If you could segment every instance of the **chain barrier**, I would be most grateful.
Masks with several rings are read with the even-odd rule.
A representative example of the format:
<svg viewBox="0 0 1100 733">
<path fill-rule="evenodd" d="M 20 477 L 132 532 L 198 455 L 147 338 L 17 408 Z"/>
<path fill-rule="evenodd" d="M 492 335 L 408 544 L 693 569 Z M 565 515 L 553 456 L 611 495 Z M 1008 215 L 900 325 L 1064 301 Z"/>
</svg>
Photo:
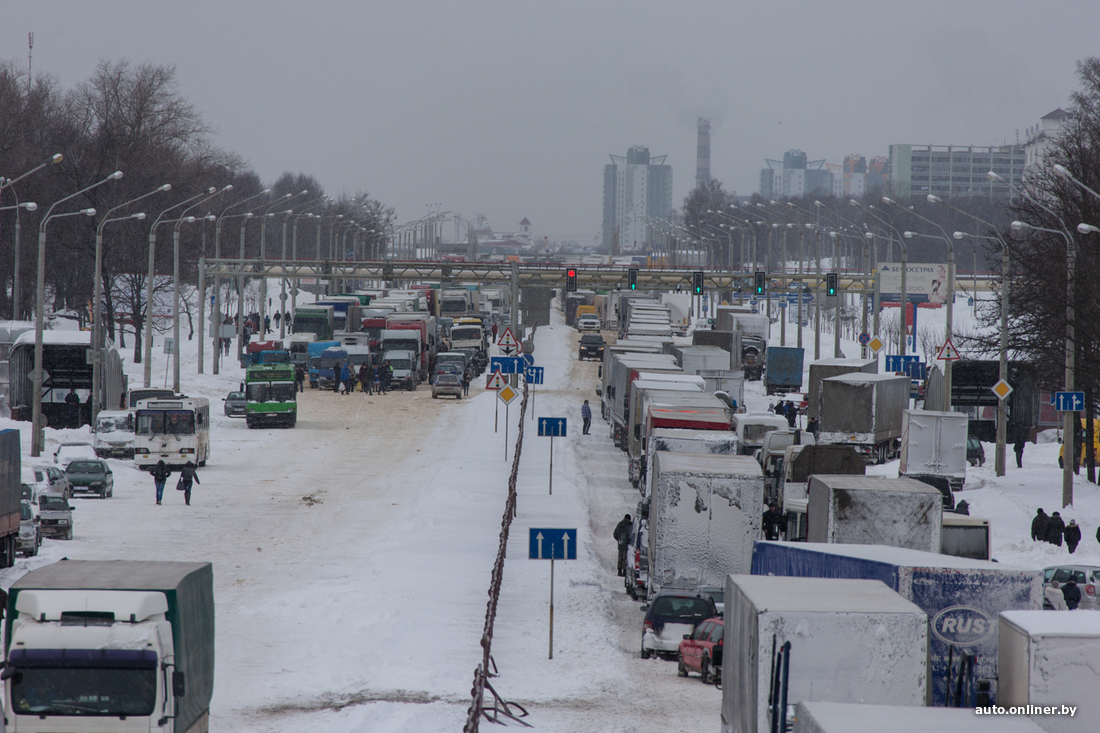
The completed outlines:
<svg viewBox="0 0 1100 733">
<path fill-rule="evenodd" d="M 493 567 L 484 628 L 480 643 L 483 649 L 483 660 L 475 670 L 471 693 L 472 699 L 463 733 L 478 733 L 481 717 L 495 723 L 503 723 L 501 716 L 529 727 L 533 727 L 521 719 L 529 714 L 521 705 L 503 699 L 488 682 L 489 678 L 499 676 L 491 651 L 492 636 L 497 608 L 503 577 L 504 562 L 511 523 L 516 511 L 516 490 L 524 433 L 524 417 L 527 410 L 529 391 L 525 380 L 519 419 L 519 427 L 508 484 L 508 494 L 504 512 L 497 555 Z M 487 707 L 485 703 L 486 689 L 492 695 L 492 703 Z"/>
</svg>

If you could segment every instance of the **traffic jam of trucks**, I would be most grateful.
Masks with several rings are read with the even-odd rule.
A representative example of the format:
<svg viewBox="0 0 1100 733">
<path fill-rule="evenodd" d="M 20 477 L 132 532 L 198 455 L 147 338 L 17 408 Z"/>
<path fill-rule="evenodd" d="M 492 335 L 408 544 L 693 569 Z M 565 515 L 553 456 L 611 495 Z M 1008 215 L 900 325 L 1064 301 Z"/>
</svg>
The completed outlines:
<svg viewBox="0 0 1100 733">
<path fill-rule="evenodd" d="M 625 592 L 643 603 L 639 656 L 676 659 L 680 676 L 696 673 L 723 686 L 720 731 L 849 730 L 842 725 L 827 727 L 834 701 L 840 712 L 873 704 L 897 717 L 908 707 L 966 708 L 1052 699 L 1048 687 L 1034 682 L 1035 674 L 1057 674 L 1068 680 L 1076 654 L 1037 673 L 1031 645 L 1067 648 L 1064 641 L 1036 642 L 1049 627 L 1063 633 L 1058 623 L 1043 625 L 1044 572 L 998 564 L 991 555 L 990 520 L 971 516 L 956 498 L 965 486 L 967 465 L 975 465 L 972 413 L 918 408 L 926 390 L 913 388 L 910 373 L 881 373 L 879 359 L 836 357 L 806 363 L 806 350 L 773 344 L 768 317 L 738 306 L 718 306 L 713 319 L 700 319 L 685 346 L 664 298 L 641 292 L 563 293 L 564 320 L 575 322 L 583 361 L 588 330 L 580 322 L 591 304 L 602 321 L 601 360 L 595 392 L 609 439 L 626 454 L 626 477 L 642 496 L 617 529 Z M 744 383 L 759 380 L 773 407 L 765 413 L 746 410 Z M 1084 633 L 1093 650 L 1100 648 L 1100 623 L 1089 623 L 1087 632 L 1063 631 L 1069 639 Z M 869 473 L 890 460 L 900 463 L 897 479 Z M 823 721 L 821 728 L 797 726 L 815 716 Z M 957 717 L 945 728 L 919 728 L 967 730 Z M 1100 686 L 1100 672 L 1085 672 L 1085 677 Z"/>
</svg>

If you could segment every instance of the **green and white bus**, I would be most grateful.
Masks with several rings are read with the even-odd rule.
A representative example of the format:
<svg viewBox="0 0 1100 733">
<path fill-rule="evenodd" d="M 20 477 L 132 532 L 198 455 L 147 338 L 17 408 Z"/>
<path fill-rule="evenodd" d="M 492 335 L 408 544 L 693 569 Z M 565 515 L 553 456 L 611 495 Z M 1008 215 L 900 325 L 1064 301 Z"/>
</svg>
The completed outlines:
<svg viewBox="0 0 1100 733">
<path fill-rule="evenodd" d="M 246 399 L 246 422 L 249 428 L 256 428 L 268 426 L 281 427 L 294 427 L 296 423 L 296 402 L 295 369 L 292 364 L 266 364 L 250 366 L 246 369 L 244 390 Z"/>
</svg>

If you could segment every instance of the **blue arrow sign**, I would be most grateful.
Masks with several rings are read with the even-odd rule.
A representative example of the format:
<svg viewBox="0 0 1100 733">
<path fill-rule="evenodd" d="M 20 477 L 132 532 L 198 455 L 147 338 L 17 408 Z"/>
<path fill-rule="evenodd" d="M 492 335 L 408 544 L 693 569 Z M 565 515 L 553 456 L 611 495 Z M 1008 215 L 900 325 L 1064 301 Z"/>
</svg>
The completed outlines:
<svg viewBox="0 0 1100 733">
<path fill-rule="evenodd" d="M 518 374 L 523 372 L 526 363 L 522 357 L 494 356 L 490 358 L 490 365 L 489 369 L 490 373 L 494 372 L 499 370 L 502 374 Z"/>
<path fill-rule="evenodd" d="M 541 417 L 538 420 L 538 437 L 564 437 L 567 433 L 567 418 Z"/>
<path fill-rule="evenodd" d="M 545 528 L 529 528 L 529 559 L 539 559 L 576 560 L 577 529 Z"/>
<path fill-rule="evenodd" d="M 908 368 L 907 364 L 919 364 L 921 358 L 917 355 L 887 355 L 885 361 L 885 372 L 907 372 Z"/>
<path fill-rule="evenodd" d="M 544 367 L 540 367 L 528 366 L 525 372 L 525 379 L 529 384 L 538 385 L 543 384 L 544 371 Z"/>
<path fill-rule="evenodd" d="M 526 363 L 526 366 L 530 367 L 534 366 L 534 358 L 532 354 L 525 353 L 522 356 Z"/>
<path fill-rule="evenodd" d="M 1056 392 L 1054 395 L 1054 403 L 1057 411 L 1062 412 L 1076 412 L 1084 410 L 1084 392 Z"/>
</svg>

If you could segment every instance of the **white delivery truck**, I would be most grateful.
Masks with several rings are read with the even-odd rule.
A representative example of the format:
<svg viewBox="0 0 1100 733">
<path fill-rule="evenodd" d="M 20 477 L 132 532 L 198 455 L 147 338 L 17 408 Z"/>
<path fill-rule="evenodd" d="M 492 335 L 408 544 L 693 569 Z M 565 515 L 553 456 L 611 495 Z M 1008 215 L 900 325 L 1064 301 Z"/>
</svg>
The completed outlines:
<svg viewBox="0 0 1100 733">
<path fill-rule="evenodd" d="M 938 553 L 941 548 L 942 518 L 942 500 L 940 492 L 927 484 L 911 479 L 892 479 L 875 476 L 837 475 L 815 475 L 810 477 L 808 485 L 808 542 L 891 546 Z"/>
<path fill-rule="evenodd" d="M 967 462 L 966 458 L 969 418 L 965 413 L 918 410 L 904 410 L 902 414 L 902 426 L 900 454 L 899 475 L 913 477 L 930 476 L 947 478 L 952 491 L 961 491 L 965 482 Z"/>
</svg>

